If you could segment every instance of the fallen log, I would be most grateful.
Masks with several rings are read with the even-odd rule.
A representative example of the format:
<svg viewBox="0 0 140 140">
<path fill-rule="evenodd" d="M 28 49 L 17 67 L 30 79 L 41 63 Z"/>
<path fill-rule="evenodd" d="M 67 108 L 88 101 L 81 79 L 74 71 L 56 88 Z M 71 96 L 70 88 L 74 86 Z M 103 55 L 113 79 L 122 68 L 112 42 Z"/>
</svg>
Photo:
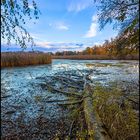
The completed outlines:
<svg viewBox="0 0 140 140">
<path fill-rule="evenodd" d="M 74 82 L 69 80 L 68 82 L 67 80 L 62 78 L 63 77 L 57 77 L 59 76 L 55 77 L 52 78 L 54 78 L 60 81 L 61 81 L 61 83 L 68 86 L 69 87 L 77 89 L 83 90 L 83 87 L 82 87 L 75 83 L 72 83 Z M 75 84 L 77 85 L 74 85 Z"/>
<path fill-rule="evenodd" d="M 88 128 L 87 127 L 88 131 L 88 135 L 89 139 L 94 140 L 105 140 L 103 136 L 100 131 L 97 121 L 95 115 L 96 117 L 93 107 L 93 101 L 91 93 L 89 92 L 90 91 L 85 89 L 85 93 L 87 96 L 88 97 L 84 98 L 83 104 L 85 119 L 86 123 Z"/>
<path fill-rule="evenodd" d="M 64 105 L 62 106 L 70 105 L 81 104 L 83 100 L 78 101 L 70 102 L 69 102 L 61 104 L 57 104 L 60 105 Z"/>
<path fill-rule="evenodd" d="M 60 90 L 57 89 L 52 87 L 53 86 L 46 85 L 50 91 L 51 89 L 52 93 L 53 91 L 59 93 L 61 93 L 68 96 L 81 97 L 83 96 L 81 95 L 76 93 L 68 92 Z"/>
<path fill-rule="evenodd" d="M 101 127 L 100 127 L 96 117 L 96 113 L 94 109 L 93 102 L 93 90 L 92 90 L 90 85 L 89 83 L 90 79 L 89 81 L 90 77 L 89 79 L 90 74 L 87 74 L 89 75 L 85 75 L 83 78 L 84 82 L 84 97 L 86 97 L 82 99 L 84 99 L 83 102 L 83 108 L 85 117 L 86 125 L 87 123 L 88 136 L 90 140 L 110 140 L 110 138 L 106 133 L 106 138 L 103 134 L 101 130 L 102 130 Z"/>
<path fill-rule="evenodd" d="M 73 99 L 68 99 L 64 100 L 49 100 L 44 102 L 49 103 L 54 103 L 57 102 L 55 103 L 62 102 L 73 101 Z"/>
<path fill-rule="evenodd" d="M 82 77 L 80 80 L 74 80 L 69 77 L 63 76 L 58 76 L 56 77 L 63 79 L 68 81 L 66 82 L 69 82 L 77 84 L 81 84 L 81 81 L 83 83 Z"/>
</svg>

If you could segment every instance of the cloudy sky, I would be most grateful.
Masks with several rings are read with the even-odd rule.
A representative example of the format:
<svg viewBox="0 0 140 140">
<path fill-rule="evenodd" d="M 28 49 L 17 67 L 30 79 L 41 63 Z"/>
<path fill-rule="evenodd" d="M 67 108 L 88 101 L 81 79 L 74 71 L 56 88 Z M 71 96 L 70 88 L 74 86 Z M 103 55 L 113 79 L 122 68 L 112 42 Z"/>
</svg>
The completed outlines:
<svg viewBox="0 0 140 140">
<path fill-rule="evenodd" d="M 25 26 L 31 35 L 34 39 L 39 49 L 39 48 L 48 51 L 52 51 L 73 50 L 82 50 L 86 47 L 88 46 L 92 46 L 96 44 L 101 44 L 107 39 L 111 39 L 109 38 L 114 37 L 117 35 L 117 31 L 112 29 L 112 25 L 107 25 L 103 30 L 99 31 L 99 26 L 97 20 L 97 10 L 95 5 L 94 0 L 36 0 L 37 5 L 41 12 L 41 15 L 39 16 L 39 20 L 35 21 L 36 22 L 34 25 L 34 20 L 29 21 Z"/>
</svg>

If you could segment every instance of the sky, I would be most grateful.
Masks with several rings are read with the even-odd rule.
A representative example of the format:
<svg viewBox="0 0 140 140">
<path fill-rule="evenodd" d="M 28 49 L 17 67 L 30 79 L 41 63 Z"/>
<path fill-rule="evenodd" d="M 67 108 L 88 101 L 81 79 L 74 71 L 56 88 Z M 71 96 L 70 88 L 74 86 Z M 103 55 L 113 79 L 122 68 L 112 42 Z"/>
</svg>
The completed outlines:
<svg viewBox="0 0 140 140">
<path fill-rule="evenodd" d="M 84 49 L 89 46 L 90 47 L 94 45 L 98 45 L 103 43 L 104 41 L 108 39 L 113 38 L 117 35 L 118 31 L 117 30 L 113 30 L 113 26 L 111 25 L 107 25 L 104 29 L 100 31 L 99 28 L 97 13 L 97 9 L 95 4 L 93 1 L 95 0 L 36 0 L 37 5 L 41 12 L 41 13 L 38 20 L 31 20 L 24 26 L 34 39 L 35 42 L 37 46 L 36 49 L 44 51 L 54 51 L 52 52 L 68 50 L 79 51 Z M 13 46 L 15 47 L 11 46 L 11 48 L 8 46 L 12 51 L 12 47 L 15 49 L 17 47 Z M 31 10 L 33 8 L 31 4 L 30 6 Z"/>
</svg>

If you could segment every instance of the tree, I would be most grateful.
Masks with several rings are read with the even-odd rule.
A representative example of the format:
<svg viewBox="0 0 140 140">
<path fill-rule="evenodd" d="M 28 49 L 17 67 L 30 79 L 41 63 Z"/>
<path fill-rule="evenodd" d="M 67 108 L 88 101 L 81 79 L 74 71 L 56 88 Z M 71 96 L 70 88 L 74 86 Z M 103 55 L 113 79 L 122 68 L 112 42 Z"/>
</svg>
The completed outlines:
<svg viewBox="0 0 140 140">
<path fill-rule="evenodd" d="M 87 47 L 85 51 L 86 54 L 92 55 L 93 53 L 93 49 L 89 47 Z"/>
<path fill-rule="evenodd" d="M 139 0 L 100 0 L 98 8 L 99 12 L 98 15 L 99 17 L 100 29 L 104 28 L 104 26 L 108 23 L 114 23 L 114 27 L 119 27 L 120 31 L 120 35 L 124 37 L 125 41 L 127 38 L 127 45 L 130 45 L 134 47 L 138 47 L 139 41 L 138 36 L 139 38 Z"/>
<path fill-rule="evenodd" d="M 102 47 L 104 47 L 105 53 L 106 55 L 111 56 L 116 56 L 117 54 L 116 41 L 115 39 L 111 39 L 110 41 L 106 40 Z M 120 53 L 120 52 L 119 51 L 119 53 Z"/>
<path fill-rule="evenodd" d="M 28 17 L 30 19 L 34 18 L 37 19 L 40 17 L 38 16 L 40 12 L 34 0 L 31 1 L 31 3 L 29 3 L 29 0 L 1 0 L 1 36 L 3 40 L 5 40 L 7 44 L 11 44 L 11 41 L 14 41 L 15 43 L 20 45 L 22 49 L 26 48 L 28 43 L 32 46 L 34 45 L 34 43 L 33 39 L 24 27 L 24 24 L 26 24 L 26 17 Z"/>
</svg>

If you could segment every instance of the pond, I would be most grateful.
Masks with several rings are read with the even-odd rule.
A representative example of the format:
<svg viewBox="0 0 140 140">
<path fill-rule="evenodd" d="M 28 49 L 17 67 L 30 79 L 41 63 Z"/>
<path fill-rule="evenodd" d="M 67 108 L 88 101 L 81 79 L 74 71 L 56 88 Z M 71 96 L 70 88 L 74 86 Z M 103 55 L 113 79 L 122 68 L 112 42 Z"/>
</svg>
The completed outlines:
<svg viewBox="0 0 140 140">
<path fill-rule="evenodd" d="M 113 60 L 60 60 L 54 59 L 50 65 L 29 66 L 27 67 L 5 68 L 1 70 L 1 85 L 2 83 L 1 93 L 2 99 L 1 104 L 2 108 L 1 117 L 2 121 L 6 121 L 10 120 L 12 122 L 22 121 L 21 123 L 28 125 L 31 121 L 32 122 L 41 116 L 50 120 L 58 120 L 66 114 L 68 113 L 67 110 L 64 110 L 55 103 L 50 104 L 45 102 L 46 100 L 53 99 L 65 99 L 66 97 L 60 94 L 54 94 L 50 92 L 43 90 L 39 85 L 42 81 L 36 77 L 53 75 L 57 72 L 61 72 L 71 70 L 76 70 L 80 72 L 85 72 L 82 70 L 94 69 L 93 73 L 90 78 L 96 83 L 106 84 L 112 81 L 118 80 L 129 81 L 133 80 L 138 82 L 139 78 L 139 61 Z M 11 126 L 2 125 L 2 135 L 4 136 L 11 130 Z M 18 133 L 17 131 L 22 132 L 15 123 L 14 129 L 15 127 L 14 133 Z"/>
</svg>

